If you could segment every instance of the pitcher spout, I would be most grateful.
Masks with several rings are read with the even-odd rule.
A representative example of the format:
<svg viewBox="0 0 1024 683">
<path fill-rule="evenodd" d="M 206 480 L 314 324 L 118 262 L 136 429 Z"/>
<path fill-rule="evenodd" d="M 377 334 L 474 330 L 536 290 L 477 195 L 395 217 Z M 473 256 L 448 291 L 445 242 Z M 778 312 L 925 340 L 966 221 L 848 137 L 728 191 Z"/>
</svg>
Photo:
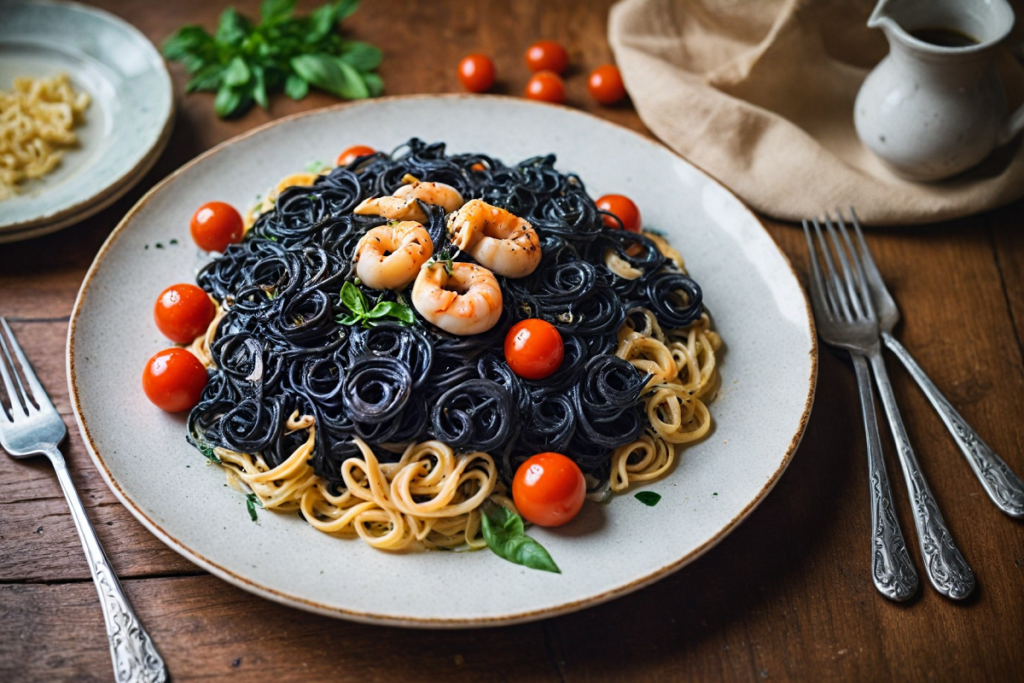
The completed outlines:
<svg viewBox="0 0 1024 683">
<path fill-rule="evenodd" d="M 868 20 L 867 27 L 883 30 L 890 42 L 898 42 L 911 49 L 924 53 L 953 56 L 981 52 L 993 47 L 1009 34 L 1014 24 L 1014 14 L 1008 0 L 879 0 Z M 936 43 L 928 38 L 938 34 L 961 36 L 962 40 Z"/>
</svg>

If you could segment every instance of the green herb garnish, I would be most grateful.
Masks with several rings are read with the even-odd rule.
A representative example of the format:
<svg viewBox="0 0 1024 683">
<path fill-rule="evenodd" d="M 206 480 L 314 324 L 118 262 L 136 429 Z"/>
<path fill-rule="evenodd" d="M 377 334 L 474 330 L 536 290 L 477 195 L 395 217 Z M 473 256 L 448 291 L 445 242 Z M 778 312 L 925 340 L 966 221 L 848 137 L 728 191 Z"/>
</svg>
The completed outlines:
<svg viewBox="0 0 1024 683">
<path fill-rule="evenodd" d="M 375 71 L 382 58 L 381 50 L 367 43 L 343 39 L 335 29 L 338 23 L 352 14 L 358 8 L 359 0 L 335 0 L 322 5 L 307 16 L 293 16 L 297 0 L 263 0 L 260 5 L 260 21 L 256 24 L 233 8 L 224 9 L 214 36 L 198 25 L 183 26 L 163 44 L 163 54 L 169 60 L 182 62 L 191 76 L 185 91 L 215 91 L 214 109 L 219 117 L 243 114 L 254 102 L 267 109 L 269 93 L 282 91 L 290 98 L 300 100 L 306 96 L 311 85 L 343 99 L 361 99 L 382 94 L 383 82 Z"/>
<path fill-rule="evenodd" d="M 214 463 L 221 464 L 221 461 L 214 451 L 209 445 L 203 444 L 198 445 L 198 449 L 202 454 L 206 458 Z"/>
<path fill-rule="evenodd" d="M 252 521 L 256 522 L 258 518 L 256 510 L 256 507 L 263 508 L 263 504 L 254 493 L 249 493 L 246 497 L 246 506 Z"/>
<path fill-rule="evenodd" d="M 310 162 L 305 165 L 305 171 L 312 174 L 317 174 L 321 172 L 325 167 L 324 161 L 315 160 Z"/>
<path fill-rule="evenodd" d="M 379 301 L 371 307 L 366 297 L 353 282 L 346 281 L 343 285 L 340 294 L 342 304 L 349 310 L 348 314 L 338 317 L 335 321 L 343 325 L 353 325 L 360 324 L 364 327 L 371 327 L 377 325 L 385 319 L 391 319 L 406 325 L 413 325 L 416 321 L 415 315 L 409 306 L 403 303 L 387 301 Z"/>
<path fill-rule="evenodd" d="M 450 253 L 449 249 L 447 246 L 443 251 L 433 257 L 429 260 L 427 265 L 433 265 L 439 263 L 443 265 L 446 273 L 450 277 L 453 273 L 453 262 L 460 252 L 456 250 L 455 254 Z"/>
<path fill-rule="evenodd" d="M 635 494 L 635 498 L 644 504 L 651 507 L 657 505 L 662 498 L 660 494 L 650 491 L 641 491 Z"/>
<path fill-rule="evenodd" d="M 482 534 L 489 548 L 500 557 L 514 563 L 530 568 L 556 573 L 562 573 L 549 554 L 540 543 L 526 535 L 522 518 L 505 507 L 488 502 L 482 507 Z"/>
</svg>

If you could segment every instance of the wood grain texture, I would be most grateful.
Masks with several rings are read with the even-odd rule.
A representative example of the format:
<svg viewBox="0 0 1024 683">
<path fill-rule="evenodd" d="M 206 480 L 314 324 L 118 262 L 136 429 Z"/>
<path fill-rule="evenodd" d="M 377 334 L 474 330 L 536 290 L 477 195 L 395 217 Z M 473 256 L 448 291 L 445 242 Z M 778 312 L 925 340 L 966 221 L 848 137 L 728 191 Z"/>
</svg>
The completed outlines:
<svg viewBox="0 0 1024 683">
<path fill-rule="evenodd" d="M 555 681 L 794 680 L 903 681 L 1024 679 L 1019 645 L 1024 629 L 1024 524 L 1007 519 L 990 504 L 959 452 L 908 375 L 893 362 L 889 367 L 909 433 L 952 530 L 979 579 L 978 593 L 963 604 L 954 604 L 925 587 L 909 604 L 893 605 L 875 594 L 869 575 L 867 468 L 854 377 L 845 359 L 823 347 L 815 407 L 801 448 L 776 489 L 744 524 L 698 562 L 630 597 L 542 623 L 480 631 L 428 632 L 372 627 L 325 619 L 258 599 L 203 573 L 158 542 L 115 501 L 74 432 L 63 448 L 92 520 L 126 588 L 178 681 L 234 678 L 240 680 L 550 680 Z M 905 317 L 897 334 L 956 407 L 1013 468 L 1024 474 L 1024 228 L 1020 204 L 942 226 L 871 233 L 867 239 Z M 0 681 L 110 680 L 110 662 L 94 590 L 60 491 L 46 462 L 0 460 Z M 607 2 L 365 2 L 346 30 L 386 51 L 382 72 L 389 94 L 460 91 L 454 66 L 465 53 L 483 51 L 496 60 L 500 93 L 520 94 L 529 75 L 521 57 L 527 45 L 539 37 L 558 39 L 568 47 L 575 66 L 566 83 L 570 104 L 647 133 L 632 107 L 600 108 L 585 95 L 585 72 L 611 59 L 605 36 Z M 139 186 L 109 209 L 67 231 L 21 244 L 0 245 L 0 315 L 7 315 L 59 410 L 71 421 L 62 356 L 69 315 L 82 278 L 97 249 L 125 212 L 153 184 L 186 161 L 225 139 L 275 118 L 335 102 L 318 93 L 299 103 L 275 96 L 269 112 L 256 109 L 240 119 L 222 122 L 212 114 L 212 95 L 183 96 L 183 70 L 173 64 L 179 114 L 168 150 Z M 183 22 L 214 26 L 222 4 L 191 0 L 169 3 L 104 0 L 96 3 L 131 22 L 158 44 Z M 793 226 L 768 222 L 768 229 L 804 278 L 806 260 L 803 234 Z M 906 493 L 883 424 L 899 517 L 921 570 Z M 257 1 L 233 3 L 253 15 Z M 450 589 L 439 576 L 431 588 Z"/>
</svg>

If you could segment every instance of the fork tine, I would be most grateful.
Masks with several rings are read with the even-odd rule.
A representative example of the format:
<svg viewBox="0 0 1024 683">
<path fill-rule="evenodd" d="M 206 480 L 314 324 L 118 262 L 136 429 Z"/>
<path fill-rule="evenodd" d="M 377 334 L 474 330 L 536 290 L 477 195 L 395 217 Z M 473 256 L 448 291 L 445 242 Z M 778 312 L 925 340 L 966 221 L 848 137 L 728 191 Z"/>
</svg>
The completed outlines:
<svg viewBox="0 0 1024 683">
<path fill-rule="evenodd" d="M 17 390 L 20 386 L 20 380 L 18 380 L 17 389 L 12 376 L 12 372 L 16 375 L 14 366 L 5 341 L 2 334 L 0 334 L 0 378 L 2 378 L 5 389 L 11 405 L 10 410 L 10 418 L 14 419 L 18 410 L 27 416 L 28 412 Z M 10 368 L 10 373 L 8 370 L 8 365 Z M 2 407 L 2 402 L 0 402 L 0 407 Z"/>
<path fill-rule="evenodd" d="M 851 255 L 851 259 L 855 267 L 860 290 L 860 294 L 869 318 L 875 318 L 876 314 L 869 288 L 867 273 L 865 267 L 865 250 L 856 249 L 851 239 L 843 218 L 842 209 L 837 209 L 837 218 L 839 231 Z M 866 258 L 870 259 L 870 253 L 866 252 Z M 863 247 L 863 239 L 861 243 Z"/>
<path fill-rule="evenodd" d="M 852 320 L 853 318 L 847 299 L 832 259 L 828 243 L 822 232 L 818 219 L 812 219 L 825 262 L 829 276 L 826 280 L 830 296 L 833 297 L 834 309 L 837 316 L 847 320 Z"/>
<path fill-rule="evenodd" d="M 851 205 L 850 210 L 852 221 L 859 245 L 865 271 L 871 282 L 875 283 L 884 289 L 885 285 L 880 272 L 867 245 L 863 235 L 859 220 L 853 207 Z"/>
<path fill-rule="evenodd" d="M 824 294 L 825 290 L 825 286 L 819 264 L 815 246 L 809 228 L 807 220 L 802 220 L 803 227 L 809 250 L 811 269 L 811 289 L 812 303 L 817 303 L 822 313 L 827 314 L 831 317 L 835 316 Z"/>
<path fill-rule="evenodd" d="M 10 328 L 5 318 L 0 318 L 0 323 L 9 341 L 9 346 L 14 352 L 22 369 L 22 373 L 27 381 L 32 391 L 31 397 L 26 394 L 16 369 L 11 362 L 11 368 L 22 390 L 23 395 L 26 400 L 25 410 L 29 411 L 33 408 L 53 407 L 47 393 L 39 381 L 23 350 Z M 8 361 L 10 361 L 9 352 L 5 346 L 5 351 L 8 355 Z"/>
<path fill-rule="evenodd" d="M 856 317 L 861 317 L 865 315 L 858 293 L 855 271 L 851 266 L 830 215 L 826 212 L 824 219 L 829 238 L 836 252 L 837 258 L 851 306 Z"/>
</svg>

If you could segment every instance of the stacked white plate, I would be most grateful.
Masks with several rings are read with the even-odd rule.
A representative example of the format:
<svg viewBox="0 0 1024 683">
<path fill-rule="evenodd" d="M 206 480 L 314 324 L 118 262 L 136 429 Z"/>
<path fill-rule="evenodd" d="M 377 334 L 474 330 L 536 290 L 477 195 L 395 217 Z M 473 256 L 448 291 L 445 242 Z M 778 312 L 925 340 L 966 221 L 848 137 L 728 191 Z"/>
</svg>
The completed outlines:
<svg viewBox="0 0 1024 683">
<path fill-rule="evenodd" d="M 59 167 L 43 178 L 22 183 L 19 194 L 0 203 L 0 243 L 17 241 L 53 232 L 79 222 L 115 202 L 144 176 L 166 146 L 173 124 L 174 106 L 172 82 L 159 52 L 137 29 L 107 12 L 72 3 L 17 0 L 0 1 L 0 89 L 9 89 L 18 76 L 47 77 L 63 72 L 69 74 L 75 90 L 88 93 L 92 101 L 85 114 L 85 122 L 74 129 L 80 144 L 65 153 Z"/>
</svg>

